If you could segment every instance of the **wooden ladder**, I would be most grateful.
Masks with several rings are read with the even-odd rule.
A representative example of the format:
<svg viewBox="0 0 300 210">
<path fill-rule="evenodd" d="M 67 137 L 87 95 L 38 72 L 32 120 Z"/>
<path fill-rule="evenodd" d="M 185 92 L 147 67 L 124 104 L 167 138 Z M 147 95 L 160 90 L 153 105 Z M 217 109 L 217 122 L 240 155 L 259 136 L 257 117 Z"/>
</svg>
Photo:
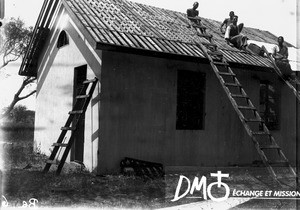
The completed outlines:
<svg viewBox="0 0 300 210">
<path fill-rule="evenodd" d="M 49 158 L 46 162 L 43 172 L 46 173 L 48 172 L 52 164 L 58 164 L 56 175 L 60 174 L 67 157 L 71 149 L 75 139 L 77 128 L 78 122 L 82 121 L 87 108 L 90 101 L 93 93 L 97 84 L 98 79 L 96 77 L 93 79 L 84 81 L 81 89 L 76 97 L 76 100 L 74 105 L 72 111 L 69 112 L 69 116 L 65 124 L 61 129 L 62 130 L 60 135 L 58 138 L 57 142 L 53 144 L 54 148 Z M 60 161 L 56 160 L 55 159 L 60 148 L 65 148 L 64 152 Z M 67 143 L 64 143 L 63 141 L 68 131 L 72 131 L 71 135 Z M 86 92 L 90 86 L 88 95 Z"/>
<path fill-rule="evenodd" d="M 254 106 L 235 74 L 230 67 L 229 63 L 225 59 L 222 52 L 218 50 L 218 46 L 214 43 L 212 35 L 204 34 L 197 34 L 200 36 L 205 38 L 210 42 L 199 42 L 195 41 L 195 43 L 201 50 L 209 61 L 210 65 L 219 81 L 244 127 L 247 133 L 252 140 L 257 151 L 268 171 L 278 184 L 282 185 L 285 182 L 279 181 L 287 178 L 296 179 L 296 174 L 282 150 L 273 137 L 266 125 L 264 121 L 260 116 L 258 111 Z M 289 174 L 289 176 L 285 175 Z"/>
<path fill-rule="evenodd" d="M 286 79 L 283 75 L 281 71 L 276 64 L 274 60 L 269 53 L 265 47 L 266 46 L 262 46 L 262 48 L 269 59 L 272 63 L 274 69 L 277 74 L 285 83 L 293 92 L 297 99 L 300 101 L 300 95 L 299 91 L 297 91 L 293 84 L 292 85 L 291 80 Z M 297 78 L 295 78 L 293 82 L 299 85 L 300 83 L 299 79 Z"/>
</svg>

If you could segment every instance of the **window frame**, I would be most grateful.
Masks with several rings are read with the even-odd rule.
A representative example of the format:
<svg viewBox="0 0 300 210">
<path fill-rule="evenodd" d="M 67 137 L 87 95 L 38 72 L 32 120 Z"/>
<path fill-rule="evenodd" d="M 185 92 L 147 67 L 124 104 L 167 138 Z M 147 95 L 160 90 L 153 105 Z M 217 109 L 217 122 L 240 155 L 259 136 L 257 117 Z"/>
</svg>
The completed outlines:
<svg viewBox="0 0 300 210">
<path fill-rule="evenodd" d="M 59 49 L 60 49 L 65 46 L 68 45 L 69 45 L 69 38 L 67 32 L 64 30 L 62 30 L 59 35 L 57 41 L 56 47 Z"/>
<path fill-rule="evenodd" d="M 262 80 L 264 81 L 260 81 L 259 94 L 259 113 L 262 119 L 264 120 L 265 124 L 269 130 L 280 130 L 280 92 L 277 86 L 273 83 L 267 80 Z M 264 96 L 262 102 L 262 85 L 265 85 L 265 91 Z M 264 111 L 261 110 L 262 105 L 266 107 Z M 272 118 L 275 118 L 275 120 L 270 122 L 271 121 L 268 120 Z M 270 86 L 274 89 L 274 92 L 271 91 Z M 273 100 L 273 106 L 271 100 Z M 260 129 L 262 130 L 262 128 L 260 125 Z M 274 112 L 274 114 L 271 113 Z"/>
<path fill-rule="evenodd" d="M 205 113 L 206 105 L 205 107 L 206 101 L 206 73 L 198 71 L 183 70 L 179 69 L 181 70 L 177 70 L 176 105 L 176 130 L 205 130 Z M 188 80 L 192 81 L 189 84 Z"/>
</svg>

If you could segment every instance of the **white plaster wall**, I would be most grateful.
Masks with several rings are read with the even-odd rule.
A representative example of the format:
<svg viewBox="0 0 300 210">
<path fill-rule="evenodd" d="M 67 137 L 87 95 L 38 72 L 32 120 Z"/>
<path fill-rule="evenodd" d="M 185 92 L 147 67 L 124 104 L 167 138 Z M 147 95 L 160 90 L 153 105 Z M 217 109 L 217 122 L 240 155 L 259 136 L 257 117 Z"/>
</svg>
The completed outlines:
<svg viewBox="0 0 300 210">
<path fill-rule="evenodd" d="M 56 41 L 61 28 L 56 26 L 56 31 L 52 32 L 52 38 L 50 37 L 50 43 L 47 44 L 49 51 L 45 50 L 45 55 L 40 63 L 38 74 L 38 80 L 36 114 L 34 140 L 35 146 L 35 150 L 47 155 L 50 155 L 53 148 L 51 145 L 56 142 L 61 132 L 60 128 L 63 127 L 66 121 L 69 116 L 68 112 L 72 109 L 73 97 L 74 68 L 83 65 L 87 64 L 88 68 L 87 75 L 88 80 L 95 77 L 95 71 L 100 71 L 95 59 L 87 53 L 88 49 L 86 42 L 82 37 L 77 34 L 75 26 L 68 22 L 69 18 L 65 12 L 63 12 L 64 20 L 63 24 L 68 35 L 69 39 L 69 44 L 59 49 L 56 49 Z M 97 166 L 99 116 L 98 116 L 100 105 L 99 99 L 100 87 L 100 83 L 98 83 L 91 102 L 86 112 L 85 125 L 84 165 L 92 172 Z M 68 130 L 66 138 L 70 136 L 71 132 Z M 95 69 L 91 70 L 91 65 Z M 91 59 L 87 59 L 88 55 Z M 67 161 L 71 160 L 68 157 Z M 60 154 L 62 155 L 63 149 Z"/>
</svg>

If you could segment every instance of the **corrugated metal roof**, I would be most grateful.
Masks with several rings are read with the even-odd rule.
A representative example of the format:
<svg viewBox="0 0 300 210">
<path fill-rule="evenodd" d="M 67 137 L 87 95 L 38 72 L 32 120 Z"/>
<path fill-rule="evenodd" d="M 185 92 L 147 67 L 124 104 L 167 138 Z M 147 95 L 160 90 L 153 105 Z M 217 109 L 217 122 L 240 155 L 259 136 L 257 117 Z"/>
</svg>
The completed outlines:
<svg viewBox="0 0 300 210">
<path fill-rule="evenodd" d="M 67 4 L 76 15 L 81 22 L 88 30 L 96 42 L 147 50 L 190 56 L 199 56 L 204 58 L 203 54 L 193 46 L 194 41 L 204 42 L 206 39 L 197 36 L 195 29 L 189 26 L 189 21 L 183 13 L 178 12 L 141 4 L 132 2 L 125 0 L 66 0 Z M 237 49 L 227 45 L 219 29 L 221 23 L 217 21 L 203 18 L 202 23 L 208 28 L 207 32 L 213 35 L 218 46 L 224 53 L 229 62 L 265 67 L 271 67 L 271 63 L 265 58 L 260 56 L 252 55 L 246 52 L 242 52 Z M 250 28 L 245 28 L 243 33 L 249 35 L 249 38 L 270 43 L 276 43 L 276 37 L 270 33 Z"/>
<path fill-rule="evenodd" d="M 195 46 L 194 41 L 205 42 L 205 38 L 197 36 L 195 29 L 189 26 L 189 21 L 184 13 L 164 9 L 137 3 L 124 0 L 61 0 L 78 19 L 94 40 L 96 42 L 100 44 L 106 44 L 131 48 L 141 50 L 145 50 L 164 53 L 204 58 L 203 53 Z M 221 23 L 217 21 L 204 18 L 202 18 L 202 22 L 207 28 L 207 32 L 213 35 L 215 41 L 219 48 L 224 54 L 226 58 L 229 62 L 256 66 L 265 67 L 272 67 L 271 62 L 266 58 L 241 51 L 228 45 L 225 41 L 219 29 Z M 276 43 L 277 37 L 266 31 L 245 27 L 242 32 L 251 39 L 268 43 Z M 25 63 L 20 70 L 26 72 L 26 56 L 25 59 Z"/>
</svg>

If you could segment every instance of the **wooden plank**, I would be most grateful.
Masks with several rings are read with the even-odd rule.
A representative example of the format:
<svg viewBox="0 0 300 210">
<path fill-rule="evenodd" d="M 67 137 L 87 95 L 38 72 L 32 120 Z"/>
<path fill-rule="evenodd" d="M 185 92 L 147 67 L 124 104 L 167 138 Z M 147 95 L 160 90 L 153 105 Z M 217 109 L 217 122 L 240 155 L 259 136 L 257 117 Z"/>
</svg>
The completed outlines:
<svg viewBox="0 0 300 210">
<path fill-rule="evenodd" d="M 46 160 L 45 162 L 48 164 L 54 164 L 55 165 L 59 163 L 58 160 Z"/>
<path fill-rule="evenodd" d="M 176 42 L 179 47 L 181 47 L 181 48 L 185 53 L 185 54 L 193 56 L 195 55 L 195 53 L 189 49 L 186 45 L 183 44 L 185 43 L 180 42 Z"/>
<path fill-rule="evenodd" d="M 112 28 L 111 25 L 108 24 L 103 20 L 107 17 L 102 13 L 101 12 L 99 17 L 97 14 L 97 19 L 99 23 L 100 24 L 106 26 L 102 28 L 112 30 L 114 29 Z"/>
<path fill-rule="evenodd" d="M 90 96 L 88 95 L 79 95 L 75 97 L 77 98 L 75 99 L 80 99 L 87 98 Z"/>
<path fill-rule="evenodd" d="M 107 11 L 107 13 L 111 16 L 109 17 L 114 17 L 115 20 L 118 26 L 119 28 L 121 24 L 121 23 L 125 21 L 125 19 L 121 19 L 120 16 L 121 16 L 121 12 L 119 12 Z"/>
<path fill-rule="evenodd" d="M 96 42 L 98 42 L 102 41 L 102 42 L 106 40 L 102 40 L 98 37 L 100 36 L 97 36 L 98 32 L 96 35 L 96 31 L 95 33 L 91 27 L 86 27 L 88 31 L 92 36 Z"/>
<path fill-rule="evenodd" d="M 152 38 L 153 41 L 161 48 L 163 52 L 169 52 L 169 51 L 164 45 L 159 42 L 157 38 Z"/>
<path fill-rule="evenodd" d="M 145 44 L 143 40 L 140 39 L 140 36 L 136 35 L 133 35 L 134 39 L 135 37 L 137 41 L 142 45 L 144 49 L 150 50 L 150 48 Z"/>
<path fill-rule="evenodd" d="M 159 37 L 161 37 L 161 34 L 156 31 L 155 28 L 151 28 L 149 23 L 148 23 L 143 19 L 145 18 L 141 18 L 142 15 L 135 11 L 137 4 L 135 4 L 131 2 L 127 1 L 129 2 L 125 2 L 132 6 L 132 8 L 128 8 L 128 9 L 133 16 L 135 16 L 135 17 L 140 24 L 145 26 L 146 32 L 147 35 L 151 35 L 149 34 L 151 33 Z M 140 8 L 139 8 L 140 10 L 142 9 Z M 125 3 L 124 6 L 126 5 Z"/>
<path fill-rule="evenodd" d="M 157 41 L 159 41 L 166 49 L 167 47 L 167 52 L 169 53 L 173 53 L 174 51 L 168 44 L 164 42 L 164 39 L 157 39 Z"/>
<path fill-rule="evenodd" d="M 97 78 L 93 78 L 95 79 L 86 80 L 81 83 L 84 84 L 93 83 L 99 80 Z M 90 94 L 89 96 L 91 96 Z"/>
<path fill-rule="evenodd" d="M 48 20 L 45 25 L 46 28 L 49 28 L 50 24 L 51 20 L 52 22 L 53 16 L 57 8 L 59 2 L 60 1 L 56 0 L 54 4 L 52 6 L 51 12 L 47 18 Z"/>
<path fill-rule="evenodd" d="M 73 110 L 75 111 L 70 111 L 69 114 L 82 114 L 83 112 L 83 110 Z"/>
<path fill-rule="evenodd" d="M 112 26 L 113 30 L 118 31 L 120 31 L 120 23 L 115 16 L 112 15 L 109 11 L 110 10 L 107 10 L 103 12 L 107 15 L 106 16 L 107 20 L 110 25 Z"/>
<path fill-rule="evenodd" d="M 82 12 L 82 8 L 77 4 L 78 3 L 74 1 L 73 7 L 74 6 L 79 12 L 80 13 L 75 13 L 76 15 L 83 25 L 87 26 L 88 25 L 87 21 L 88 23 L 88 19 L 86 15 Z"/>
<path fill-rule="evenodd" d="M 176 41 L 171 41 L 171 42 L 173 45 L 174 46 L 179 50 L 180 50 L 181 54 L 185 55 L 189 55 L 189 53 L 188 53 L 181 47 L 179 43 L 181 43 Z"/>
<path fill-rule="evenodd" d="M 116 43 L 120 43 L 118 44 L 122 46 L 124 44 L 112 33 L 115 32 L 107 29 L 105 30 L 104 30 L 109 37 Z"/>
<path fill-rule="evenodd" d="M 128 38 L 129 40 L 130 38 L 130 40 L 133 44 L 135 48 L 140 48 L 140 45 L 136 39 L 135 41 L 135 39 L 130 33 L 126 33 L 126 34 Z"/>
<path fill-rule="evenodd" d="M 127 36 L 127 35 L 121 32 L 119 33 L 123 38 L 130 46 L 131 47 L 135 47 L 135 46 Z"/>
<path fill-rule="evenodd" d="M 92 9 L 91 9 L 90 5 L 84 4 L 82 5 L 88 13 L 88 15 L 90 19 L 92 24 L 90 25 L 93 27 L 95 27 L 100 28 L 98 27 L 106 28 L 106 26 L 100 21 L 99 21 L 97 13 Z"/>
<path fill-rule="evenodd" d="M 173 52 L 177 54 L 180 54 L 180 51 L 174 46 L 173 45 L 169 40 L 164 40 L 164 42 L 168 44 L 168 47 L 169 45 L 171 49 L 172 47 Z"/>
<path fill-rule="evenodd" d="M 151 45 L 151 42 L 150 44 L 148 40 L 147 40 L 145 36 L 139 36 L 140 39 L 144 41 L 144 42 L 151 50 L 156 51 L 155 47 Z"/>
<path fill-rule="evenodd" d="M 104 39 L 104 42 L 107 43 L 114 44 L 115 43 L 111 38 L 105 31 L 104 29 L 98 28 L 97 30 L 99 34 L 101 34 Z"/>
<path fill-rule="evenodd" d="M 64 143 L 53 143 L 52 146 L 66 147 L 68 144 Z"/>
<path fill-rule="evenodd" d="M 153 39 L 149 37 L 145 37 L 152 45 L 153 46 L 157 49 L 157 50 L 162 52 L 163 50 L 152 40 Z"/>
<path fill-rule="evenodd" d="M 101 42 L 105 43 L 109 42 L 105 37 L 99 28 L 95 28 L 97 29 L 93 29 L 95 30 L 98 37 L 100 38 Z"/>
<path fill-rule="evenodd" d="M 196 55 L 194 56 L 201 57 L 203 58 L 204 57 L 203 52 L 199 50 L 200 49 L 195 46 L 196 45 L 186 43 L 185 44 L 187 47 L 188 48 L 192 51 L 194 51 L 192 52 Z"/>
<path fill-rule="evenodd" d="M 112 35 L 114 35 L 117 40 L 122 44 L 120 45 L 126 46 L 130 46 L 125 42 L 127 41 L 123 40 L 122 36 L 116 31 L 110 31 Z"/>
<path fill-rule="evenodd" d="M 45 23 L 49 14 L 49 12 L 52 10 L 50 10 L 55 3 L 57 4 L 58 3 L 57 0 L 53 1 L 53 0 L 51 1 L 49 0 L 47 1 L 48 3 L 45 9 L 47 10 L 42 11 L 42 15 L 41 22 L 40 21 L 39 26 L 44 27 L 45 27 Z"/>
<path fill-rule="evenodd" d="M 131 9 L 130 11 L 126 6 L 122 7 L 122 10 L 123 8 L 126 12 L 127 13 L 131 15 L 127 15 L 128 20 L 129 20 L 133 22 L 135 27 L 134 28 L 135 30 L 134 31 L 137 35 L 141 35 L 142 34 L 142 30 L 140 29 L 139 24 L 138 26 L 139 20 L 131 13 Z"/>
<path fill-rule="evenodd" d="M 99 25 L 103 28 L 109 28 L 109 26 L 101 21 L 101 20 L 95 10 L 90 8 L 90 5 L 87 5 L 87 3 L 82 5 L 84 6 L 82 7 L 87 8 L 85 9 L 89 12 L 91 20 L 92 20 L 94 24 L 93 26 L 98 27 L 99 27 Z"/>
<path fill-rule="evenodd" d="M 149 16 L 153 15 L 154 17 L 155 13 L 156 12 L 151 11 L 150 6 L 142 5 L 144 4 L 139 4 L 139 7 L 143 9 L 142 10 L 146 12 Z"/>
<path fill-rule="evenodd" d="M 70 130 L 75 130 L 77 128 L 73 127 L 61 127 L 61 130 L 65 130 L 63 131 Z"/>
</svg>

